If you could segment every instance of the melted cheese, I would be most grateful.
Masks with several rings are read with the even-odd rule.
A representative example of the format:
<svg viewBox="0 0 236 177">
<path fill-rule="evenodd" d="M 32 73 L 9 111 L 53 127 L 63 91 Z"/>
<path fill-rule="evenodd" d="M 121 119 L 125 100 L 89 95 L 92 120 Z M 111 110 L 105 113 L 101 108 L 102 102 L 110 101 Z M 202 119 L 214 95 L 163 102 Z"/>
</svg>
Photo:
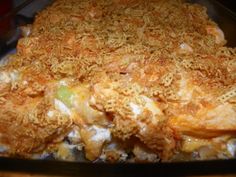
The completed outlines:
<svg viewBox="0 0 236 177">
<path fill-rule="evenodd" d="M 185 152 L 192 152 L 198 149 L 203 146 L 206 146 L 210 144 L 210 141 L 206 139 L 202 139 L 186 136 L 183 139 L 182 146 L 181 150 Z"/>
<path fill-rule="evenodd" d="M 71 114 L 71 110 L 61 101 L 57 99 L 54 99 L 54 104 L 56 109 L 60 111 L 62 114 L 69 115 L 70 116 Z"/>
</svg>

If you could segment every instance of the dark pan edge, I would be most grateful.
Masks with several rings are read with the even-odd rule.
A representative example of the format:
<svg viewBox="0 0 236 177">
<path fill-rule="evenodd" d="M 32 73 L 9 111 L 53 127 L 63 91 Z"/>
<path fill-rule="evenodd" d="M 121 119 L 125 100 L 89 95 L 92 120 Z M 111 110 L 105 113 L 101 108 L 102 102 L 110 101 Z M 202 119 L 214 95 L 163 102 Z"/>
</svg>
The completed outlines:
<svg viewBox="0 0 236 177">
<path fill-rule="evenodd" d="M 133 176 L 138 177 L 169 176 L 176 176 L 199 175 L 219 175 L 236 174 L 236 167 L 235 169 L 236 159 L 226 160 L 203 161 L 187 162 L 164 163 L 148 164 L 120 164 L 90 163 L 83 163 L 69 162 L 55 161 L 33 160 L 28 160 L 5 158 L 0 158 L 0 171 L 22 172 L 26 172 L 34 174 L 60 175 L 65 176 L 72 176 L 93 177 L 98 176 L 107 177 L 112 175 L 114 177 L 122 176 L 123 177 Z"/>
</svg>

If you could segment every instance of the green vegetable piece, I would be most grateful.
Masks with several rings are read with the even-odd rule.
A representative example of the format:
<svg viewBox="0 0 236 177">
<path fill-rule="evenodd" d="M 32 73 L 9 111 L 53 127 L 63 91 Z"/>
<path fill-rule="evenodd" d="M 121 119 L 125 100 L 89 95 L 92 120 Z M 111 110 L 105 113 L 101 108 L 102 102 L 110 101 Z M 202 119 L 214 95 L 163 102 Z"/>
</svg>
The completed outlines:
<svg viewBox="0 0 236 177">
<path fill-rule="evenodd" d="M 71 107 L 72 105 L 72 99 L 74 95 L 73 91 L 71 91 L 68 87 L 64 86 L 60 86 L 56 94 L 56 97 L 60 100 L 65 104 L 67 105 L 65 106 Z"/>
</svg>

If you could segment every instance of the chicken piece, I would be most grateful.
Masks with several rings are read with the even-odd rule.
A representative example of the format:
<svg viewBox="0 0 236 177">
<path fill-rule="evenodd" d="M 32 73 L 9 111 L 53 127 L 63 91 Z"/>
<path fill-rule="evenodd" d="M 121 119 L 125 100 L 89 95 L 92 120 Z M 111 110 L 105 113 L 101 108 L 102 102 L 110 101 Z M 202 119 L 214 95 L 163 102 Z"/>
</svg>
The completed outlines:
<svg viewBox="0 0 236 177">
<path fill-rule="evenodd" d="M 8 148 L 6 153 L 9 154 L 27 155 L 29 153 L 36 152 L 42 150 L 46 147 L 48 143 L 56 141 L 56 139 L 64 136 L 70 128 L 72 122 L 70 118 L 55 112 L 56 113 L 52 116 L 46 114 L 50 106 L 47 101 L 42 98 L 24 98 L 21 104 L 13 103 L 17 101 L 16 100 L 15 96 L 11 95 L 13 96 L 9 96 L 7 101 L 4 105 L 0 105 L 0 113 L 1 117 L 0 124 L 0 129 L 1 139 L 0 143 Z M 18 97 L 17 99 L 23 99 L 22 97 Z"/>
<path fill-rule="evenodd" d="M 93 126 L 81 128 L 81 131 L 80 131 L 82 142 L 84 142 L 85 146 L 85 150 L 86 158 L 92 161 L 98 158 L 101 154 L 104 143 L 111 141 L 111 134 L 109 129 L 104 128 L 93 125 Z"/>
<path fill-rule="evenodd" d="M 109 120 L 106 116 L 104 112 L 99 111 L 93 108 L 90 104 L 90 99 L 92 94 L 89 89 L 88 85 L 80 85 L 72 88 L 74 95 L 73 99 L 72 104 L 78 115 L 79 116 L 74 117 L 74 123 L 80 126 L 83 126 L 84 124 L 88 125 L 92 125 L 97 124 L 95 125 L 105 126 L 109 125 Z"/>
<path fill-rule="evenodd" d="M 77 125 L 80 133 L 81 142 L 83 142 L 85 150 L 86 158 L 90 160 L 94 160 L 98 158 L 102 151 L 103 144 L 111 139 L 110 131 L 108 127 L 110 123 L 106 115 L 102 112 L 97 110 L 90 106 L 89 100 L 91 96 L 88 85 L 79 84 L 72 87 L 65 81 L 67 80 L 63 80 L 58 83 L 56 83 L 56 87 L 55 91 L 56 98 L 54 98 L 55 102 L 55 108 L 64 114 L 71 117 L 73 121 L 73 123 Z M 51 110 L 49 114 L 53 113 Z"/>
<path fill-rule="evenodd" d="M 193 116 L 186 114 L 179 115 L 176 117 L 174 117 L 169 120 L 169 124 L 176 129 L 184 134 L 189 135 L 205 138 L 217 137 L 223 134 L 234 134 L 236 130 L 236 113 L 232 106 L 231 105 L 226 103 L 227 104 L 217 105 L 219 106 L 214 105 L 210 105 L 207 107 L 203 107 L 197 111 L 195 115 Z"/>
<path fill-rule="evenodd" d="M 125 88 L 125 83 L 114 83 L 110 82 L 108 83 L 99 83 L 94 86 L 94 96 L 95 106 L 98 105 L 98 109 L 103 109 L 103 110 L 112 114 L 114 127 L 113 128 L 113 135 L 123 140 L 127 140 L 133 136 L 138 137 L 146 145 L 155 152 L 159 154 L 163 159 L 167 159 L 171 153 L 176 147 L 176 136 L 174 132 L 166 125 L 166 118 L 156 102 L 149 98 L 143 95 L 137 90 L 135 90 L 135 87 L 127 88 L 128 83 Z"/>
<path fill-rule="evenodd" d="M 215 38 L 216 45 L 217 44 L 221 44 L 221 45 L 226 43 L 226 42 L 223 31 L 217 26 L 207 26 L 206 29 L 207 33 L 214 36 Z"/>
<path fill-rule="evenodd" d="M 235 132 L 236 128 L 236 114 L 234 106 L 226 102 L 227 100 L 235 95 L 234 89 L 220 96 L 222 87 L 218 86 L 217 84 L 222 84 L 221 77 L 226 78 L 230 77 L 226 71 L 225 65 L 221 67 L 220 63 L 218 63 L 221 59 L 208 57 L 204 59 L 205 66 L 200 64 L 203 59 L 199 59 L 197 64 L 191 64 L 193 69 L 189 70 L 185 70 L 183 69 L 179 70 L 181 78 L 178 81 L 178 87 L 177 91 L 178 97 L 178 103 L 169 103 L 168 109 L 173 111 L 169 118 L 168 122 L 169 126 L 173 128 L 182 134 L 194 136 L 201 138 L 208 138 L 220 136 L 223 134 L 231 134 Z M 217 75 L 217 71 L 223 72 L 221 75 Z M 232 82 L 234 82 L 233 79 L 228 79 Z"/>
<path fill-rule="evenodd" d="M 27 72 L 22 72 L 10 71 L 8 72 L 2 72 L 1 77 L 1 84 L 6 84 L 9 89 L 5 93 L 2 97 L 4 99 L 2 103 L 0 101 L 0 113 L 1 117 L 0 124 L 0 131 L 1 137 L 0 144 L 6 147 L 6 154 L 28 155 L 33 152 L 42 151 L 49 143 L 54 142 L 63 138 L 72 125 L 72 118 L 66 115 L 61 114 L 60 110 L 56 110 L 51 97 L 41 97 L 48 94 L 46 90 L 53 86 L 53 81 L 51 84 L 44 79 L 42 79 L 44 74 L 35 76 L 34 77 L 37 79 L 33 80 L 32 76 L 30 82 L 24 80 Z M 43 90 L 40 89 L 40 94 L 34 94 L 39 92 L 36 90 L 40 88 L 40 84 L 44 85 Z M 39 84 L 38 85 L 32 84 L 35 81 Z M 1 93 L 5 89 L 1 87 Z M 17 83 L 15 87 L 13 86 L 16 81 Z M 26 84 L 27 86 L 26 90 L 25 88 Z"/>
</svg>

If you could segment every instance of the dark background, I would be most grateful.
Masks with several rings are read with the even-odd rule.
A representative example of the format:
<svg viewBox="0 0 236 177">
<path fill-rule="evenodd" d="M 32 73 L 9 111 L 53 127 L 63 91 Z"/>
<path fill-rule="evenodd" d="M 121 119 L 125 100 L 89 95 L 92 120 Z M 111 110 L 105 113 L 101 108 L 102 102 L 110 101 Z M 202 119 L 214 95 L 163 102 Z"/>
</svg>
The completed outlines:
<svg viewBox="0 0 236 177">
<path fill-rule="evenodd" d="M 236 0 L 216 0 L 223 4 L 228 8 L 236 13 Z"/>
</svg>

